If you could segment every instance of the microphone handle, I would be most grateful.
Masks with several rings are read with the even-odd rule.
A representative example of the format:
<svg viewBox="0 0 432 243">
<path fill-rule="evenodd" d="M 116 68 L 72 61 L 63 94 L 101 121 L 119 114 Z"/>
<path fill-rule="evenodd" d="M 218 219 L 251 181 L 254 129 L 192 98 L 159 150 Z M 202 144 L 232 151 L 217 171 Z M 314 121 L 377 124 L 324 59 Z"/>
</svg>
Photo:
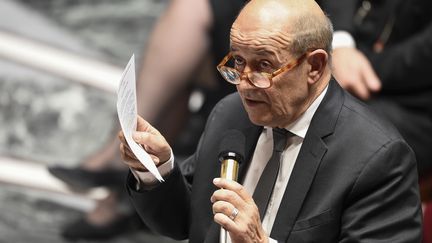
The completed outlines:
<svg viewBox="0 0 432 243">
<path fill-rule="evenodd" d="M 221 178 L 237 181 L 238 177 L 238 173 L 239 163 L 235 160 L 231 158 L 226 158 L 221 161 Z M 226 230 L 222 227 L 221 226 L 220 237 L 220 243 L 226 243 L 228 238 L 228 234 Z"/>
<path fill-rule="evenodd" d="M 221 178 L 237 181 L 238 177 L 239 162 L 234 159 L 230 158 L 226 158 L 221 161 Z"/>
</svg>

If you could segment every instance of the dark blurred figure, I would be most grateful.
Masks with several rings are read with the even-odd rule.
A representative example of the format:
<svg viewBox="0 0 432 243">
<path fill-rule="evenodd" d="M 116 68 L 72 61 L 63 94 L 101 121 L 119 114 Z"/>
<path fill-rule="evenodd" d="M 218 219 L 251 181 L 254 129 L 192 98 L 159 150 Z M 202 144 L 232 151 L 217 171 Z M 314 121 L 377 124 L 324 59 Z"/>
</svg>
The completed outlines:
<svg viewBox="0 0 432 243">
<path fill-rule="evenodd" d="M 213 70 L 217 63 L 229 51 L 229 37 L 230 27 L 242 6 L 247 2 L 243 0 L 213 0 L 209 1 L 195 0 L 182 1 L 178 0 L 172 0 L 156 24 L 147 46 L 147 51 L 143 58 L 138 76 L 138 113 L 155 124 L 157 128 L 167 134 L 168 141 L 173 142 L 173 148 L 177 158 L 185 158 L 193 152 L 204 127 L 206 119 L 215 103 L 228 94 L 235 91 L 235 86 L 229 85 Z M 116 137 L 112 142 L 82 163 L 82 167 L 70 169 L 60 166 L 50 167 L 50 172 L 67 183 L 73 188 L 82 189 L 87 189 L 98 186 L 105 186 L 110 188 L 112 192 L 105 200 L 100 201 L 95 209 L 77 221 L 67 225 L 62 233 L 65 238 L 72 239 L 100 239 L 109 238 L 129 230 L 139 228 L 136 215 L 125 195 L 124 180 L 127 172 L 113 167 L 114 161 L 118 160 L 118 141 Z"/>
<path fill-rule="evenodd" d="M 429 74 L 428 68 L 432 62 L 432 2 L 427 0 L 414 0 L 410 1 L 392 0 L 360 1 L 351 1 L 354 7 L 342 11 L 352 11 L 352 18 L 345 20 L 352 25 L 347 27 L 347 31 L 351 33 L 355 41 L 357 48 L 343 48 L 334 50 L 334 74 L 345 88 L 361 99 L 367 100 L 372 107 L 395 124 L 415 152 L 417 157 L 419 174 L 422 176 L 430 172 L 432 168 L 432 79 Z M 367 73 L 375 71 L 380 83 L 376 83 L 373 76 Z"/>
<path fill-rule="evenodd" d="M 432 243 L 432 216 L 431 212 L 432 184 L 432 79 L 429 73 L 429 67 L 432 62 L 432 2 L 428 0 L 414 0 L 410 1 L 394 0 L 379 0 L 369 1 L 349 0 L 344 2 L 345 8 L 335 11 L 344 13 L 338 15 L 344 24 L 342 28 L 352 34 L 357 47 L 335 48 L 333 55 L 334 75 L 342 86 L 356 96 L 366 101 L 375 110 L 394 124 L 415 152 L 420 180 L 420 186 L 424 212 L 424 243 Z"/>
</svg>

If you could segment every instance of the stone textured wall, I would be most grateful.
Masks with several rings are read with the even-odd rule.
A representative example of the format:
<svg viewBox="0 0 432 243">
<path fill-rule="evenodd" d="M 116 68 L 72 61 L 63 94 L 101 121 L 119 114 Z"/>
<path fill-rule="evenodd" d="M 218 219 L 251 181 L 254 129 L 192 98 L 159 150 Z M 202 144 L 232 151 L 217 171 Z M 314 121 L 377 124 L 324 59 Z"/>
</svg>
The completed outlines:
<svg viewBox="0 0 432 243">
<path fill-rule="evenodd" d="M 0 56 L 0 156 L 11 156 L 30 160 L 43 164 L 59 164 L 76 166 L 82 158 L 95 151 L 106 143 L 115 132 L 117 120 L 115 95 L 37 70 L 13 62 Z M 0 31 L 5 31 L 87 57 L 124 67 L 133 52 L 139 57 L 145 44 L 153 23 L 168 2 L 163 0 L 3 0 L 0 3 Z M 52 242 L 57 243 L 68 242 L 60 236 L 61 229 L 65 225 L 82 217 L 82 212 L 59 202 L 80 200 L 69 196 L 0 183 L 0 243 L 43 243 Z M 173 243 L 172 240 L 154 235 L 144 230 L 132 233 L 127 233 L 112 239 L 91 242 L 118 243 L 147 242 Z"/>
<path fill-rule="evenodd" d="M 17 64 L 0 57 L 0 155 L 28 159 L 47 164 L 63 164 L 72 166 L 102 146 L 115 134 L 117 120 L 115 107 L 116 99 L 115 95 L 64 79 L 48 73 Z M 138 61 L 154 22 L 166 5 L 166 1 L 160 0 L 47 0 L 41 1 L 25 0 L 5 1 L 0 2 L 0 15 L 5 20 L 0 22 L 0 30 L 9 32 L 75 53 L 119 66 L 123 68 L 134 51 Z"/>
</svg>

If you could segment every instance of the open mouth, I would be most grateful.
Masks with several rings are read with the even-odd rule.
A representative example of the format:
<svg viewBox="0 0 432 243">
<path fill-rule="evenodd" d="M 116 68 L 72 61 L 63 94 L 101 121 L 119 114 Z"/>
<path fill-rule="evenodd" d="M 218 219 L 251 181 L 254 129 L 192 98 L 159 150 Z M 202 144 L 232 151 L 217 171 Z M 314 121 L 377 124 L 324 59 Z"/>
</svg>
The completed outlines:
<svg viewBox="0 0 432 243">
<path fill-rule="evenodd" d="M 261 105 L 266 104 L 265 102 L 256 100 L 249 99 L 245 98 L 245 102 L 247 106 L 253 107 Z"/>
</svg>

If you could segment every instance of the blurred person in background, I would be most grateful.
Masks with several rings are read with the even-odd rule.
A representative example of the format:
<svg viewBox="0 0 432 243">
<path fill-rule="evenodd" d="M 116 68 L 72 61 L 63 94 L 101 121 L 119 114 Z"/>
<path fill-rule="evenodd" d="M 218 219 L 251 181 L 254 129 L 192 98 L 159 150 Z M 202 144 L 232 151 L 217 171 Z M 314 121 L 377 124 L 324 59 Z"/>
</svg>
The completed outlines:
<svg viewBox="0 0 432 243">
<path fill-rule="evenodd" d="M 353 14 L 344 21 L 352 25 L 346 25 L 348 31 L 352 36 L 354 40 L 351 47 L 339 48 L 334 50 L 334 75 L 343 87 L 359 98 L 366 101 L 370 106 L 395 124 L 415 152 L 420 176 L 430 173 L 432 169 L 432 151 L 429 147 L 432 143 L 432 81 L 428 69 L 432 59 L 432 2 L 425 0 L 402 1 L 398 0 L 361 1 L 357 0 L 344 2 L 352 2 L 352 7 L 344 10 Z"/>
<path fill-rule="evenodd" d="M 432 2 L 427 0 L 414 0 L 410 1 L 392 0 L 363 1 L 357 0 L 347 0 L 344 12 L 343 29 L 350 33 L 354 41 L 343 48 L 335 49 L 333 55 L 334 75 L 340 84 L 354 95 L 363 100 L 373 109 L 390 121 L 396 126 L 404 138 L 413 149 L 416 155 L 424 212 L 424 242 L 432 243 L 432 202 L 432 99 L 432 79 L 429 73 L 429 67 L 432 62 Z"/>
<path fill-rule="evenodd" d="M 185 158 L 194 151 L 208 115 L 215 103 L 228 94 L 235 91 L 235 87 L 226 83 L 214 70 L 217 63 L 229 49 L 228 37 L 231 24 L 246 1 L 242 0 L 213 0 L 209 1 L 195 0 L 180 1 L 172 0 L 164 13 L 157 22 L 148 43 L 147 51 L 143 57 L 137 80 L 138 112 L 148 120 L 154 122 L 158 128 L 166 134 L 168 140 L 174 144 L 173 148 L 178 158 Z M 96 208 L 77 221 L 65 226 L 62 233 L 65 238 L 72 239 L 96 239 L 109 238 L 131 229 L 137 229 L 139 224 L 134 210 L 130 206 L 129 199 L 125 196 L 124 182 L 127 171 L 115 167 L 113 162 L 119 161 L 118 146 L 118 140 L 114 139 L 105 147 L 83 162 L 79 168 L 70 168 L 59 166 L 54 166 L 49 169 L 52 174 L 66 182 L 72 187 L 80 189 L 87 189 L 99 186 L 109 187 L 112 191 L 107 198 L 99 202 Z M 190 14 L 193 8 L 194 14 Z"/>
</svg>

